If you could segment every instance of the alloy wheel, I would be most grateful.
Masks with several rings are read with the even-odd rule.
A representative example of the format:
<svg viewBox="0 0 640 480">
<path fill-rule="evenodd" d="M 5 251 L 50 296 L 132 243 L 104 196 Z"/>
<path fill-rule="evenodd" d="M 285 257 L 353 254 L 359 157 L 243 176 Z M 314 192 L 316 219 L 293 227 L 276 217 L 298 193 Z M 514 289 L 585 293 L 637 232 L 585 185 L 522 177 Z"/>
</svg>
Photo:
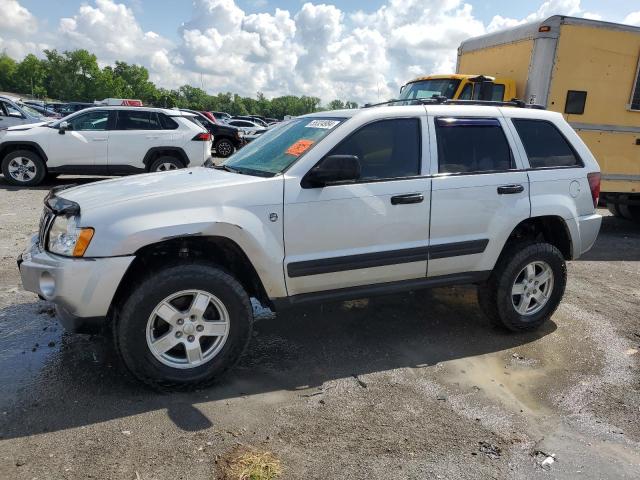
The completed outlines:
<svg viewBox="0 0 640 480">
<path fill-rule="evenodd" d="M 173 163 L 169 162 L 165 162 L 160 164 L 156 167 L 156 171 L 159 172 L 172 170 L 176 170 L 179 168 Z"/>
<path fill-rule="evenodd" d="M 540 311 L 547 303 L 553 291 L 554 281 L 554 276 L 553 271 L 547 263 L 542 261 L 534 261 L 525 266 L 518 274 L 513 284 L 511 293 L 513 306 L 520 315 L 532 315 Z"/>
<path fill-rule="evenodd" d="M 207 292 L 200 290 L 184 290 L 168 296 L 158 304 L 149 317 L 146 330 L 147 344 L 153 356 L 168 367 L 183 369 L 195 368 L 212 360 L 222 349 L 229 335 L 229 315 L 226 308 L 219 298 Z"/>
<path fill-rule="evenodd" d="M 9 173 L 14 180 L 21 182 L 28 182 L 34 179 L 37 173 L 37 169 L 35 163 L 31 159 L 24 157 L 16 157 L 9 162 L 8 169 Z"/>
</svg>

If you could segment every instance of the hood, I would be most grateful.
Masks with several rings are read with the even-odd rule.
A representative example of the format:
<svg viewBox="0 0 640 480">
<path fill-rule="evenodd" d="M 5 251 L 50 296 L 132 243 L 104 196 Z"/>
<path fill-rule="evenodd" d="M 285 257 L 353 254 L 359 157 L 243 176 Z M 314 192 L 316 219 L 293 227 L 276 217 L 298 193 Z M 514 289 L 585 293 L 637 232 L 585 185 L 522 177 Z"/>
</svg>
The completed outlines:
<svg viewBox="0 0 640 480">
<path fill-rule="evenodd" d="M 17 125 L 9 127 L 4 130 L 5 132 L 20 131 L 24 131 L 32 129 L 36 127 L 42 127 L 51 122 L 49 121 L 39 121 L 41 122 L 36 122 L 34 123 Z"/>
<path fill-rule="evenodd" d="M 197 167 L 198 168 L 182 169 L 166 172 L 144 174 L 101 181 L 81 186 L 72 187 L 59 192 L 58 196 L 78 203 L 82 212 L 117 206 L 125 207 L 138 201 L 147 199 L 151 201 L 173 197 L 180 203 L 186 203 L 189 199 L 206 190 L 212 202 L 217 200 L 214 191 L 229 187 L 237 187 L 266 180 L 265 178 L 238 174 L 221 170 L 215 170 L 211 168 Z"/>
</svg>

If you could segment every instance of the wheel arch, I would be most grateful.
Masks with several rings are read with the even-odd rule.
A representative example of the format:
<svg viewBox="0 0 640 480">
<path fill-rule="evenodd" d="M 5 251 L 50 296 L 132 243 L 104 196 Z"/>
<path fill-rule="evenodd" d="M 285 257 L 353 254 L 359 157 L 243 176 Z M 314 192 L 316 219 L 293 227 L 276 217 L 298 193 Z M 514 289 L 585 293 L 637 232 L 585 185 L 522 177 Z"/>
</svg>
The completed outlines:
<svg viewBox="0 0 640 480">
<path fill-rule="evenodd" d="M 129 266 L 115 293 L 110 310 L 110 314 L 114 313 L 123 303 L 127 295 L 142 278 L 159 271 L 164 267 L 184 263 L 199 263 L 213 265 L 221 268 L 239 281 L 250 297 L 256 297 L 262 304 L 273 308 L 261 279 L 246 253 L 234 240 L 221 236 L 183 236 L 164 240 L 141 247 L 135 253 L 135 259 Z"/>
<path fill-rule="evenodd" d="M 38 154 L 43 160 L 45 164 L 48 162 L 48 158 L 41 146 L 37 143 L 32 141 L 7 141 L 0 144 L 0 161 L 4 159 L 6 155 L 14 151 L 19 150 L 28 150 Z"/>
<path fill-rule="evenodd" d="M 515 243 L 526 241 L 543 240 L 548 243 L 555 246 L 561 252 L 565 259 L 569 260 L 574 258 L 576 251 L 574 244 L 574 239 L 570 227 L 562 217 L 553 215 L 547 215 L 543 216 L 530 217 L 522 221 L 513 229 L 503 247 L 501 255 L 511 246 Z"/>
<path fill-rule="evenodd" d="M 182 148 L 173 146 L 153 147 L 148 150 L 144 157 L 143 164 L 148 172 L 152 164 L 156 159 L 163 155 L 175 157 L 179 159 L 184 165 L 184 167 L 188 167 L 190 162 L 188 157 L 186 153 Z"/>
</svg>

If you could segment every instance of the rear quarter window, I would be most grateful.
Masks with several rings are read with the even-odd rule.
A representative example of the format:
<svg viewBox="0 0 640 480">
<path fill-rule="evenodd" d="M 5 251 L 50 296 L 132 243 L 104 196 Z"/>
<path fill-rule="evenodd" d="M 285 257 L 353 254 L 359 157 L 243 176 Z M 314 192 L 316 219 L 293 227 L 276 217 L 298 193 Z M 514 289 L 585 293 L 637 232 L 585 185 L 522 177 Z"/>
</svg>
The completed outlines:
<svg viewBox="0 0 640 480">
<path fill-rule="evenodd" d="M 531 168 L 575 167 L 584 165 L 578 155 L 568 141 L 553 123 L 545 120 L 519 119 L 512 119 L 513 123 L 524 146 Z"/>
<path fill-rule="evenodd" d="M 167 115 L 160 113 L 158 115 L 162 129 L 167 130 L 173 130 L 178 128 L 178 123 Z"/>
</svg>

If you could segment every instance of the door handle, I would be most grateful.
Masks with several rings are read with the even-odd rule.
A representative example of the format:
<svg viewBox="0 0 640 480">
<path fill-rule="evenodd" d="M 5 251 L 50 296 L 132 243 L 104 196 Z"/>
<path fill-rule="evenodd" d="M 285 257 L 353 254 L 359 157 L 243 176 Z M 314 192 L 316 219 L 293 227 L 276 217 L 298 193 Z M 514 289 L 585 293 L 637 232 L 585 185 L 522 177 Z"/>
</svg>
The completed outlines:
<svg viewBox="0 0 640 480">
<path fill-rule="evenodd" d="M 107 138 L 94 138 L 93 141 L 98 142 L 103 141 L 107 141 Z"/>
<path fill-rule="evenodd" d="M 416 193 L 412 194 L 406 194 L 394 196 L 391 197 L 391 205 L 406 204 L 411 204 L 420 203 L 424 200 L 424 196 L 421 194 Z"/>
<path fill-rule="evenodd" d="M 499 186 L 497 188 L 497 193 L 501 195 L 504 194 L 515 194 L 520 193 L 524 191 L 524 186 L 519 184 L 513 184 L 509 185 L 505 185 Z"/>
</svg>

